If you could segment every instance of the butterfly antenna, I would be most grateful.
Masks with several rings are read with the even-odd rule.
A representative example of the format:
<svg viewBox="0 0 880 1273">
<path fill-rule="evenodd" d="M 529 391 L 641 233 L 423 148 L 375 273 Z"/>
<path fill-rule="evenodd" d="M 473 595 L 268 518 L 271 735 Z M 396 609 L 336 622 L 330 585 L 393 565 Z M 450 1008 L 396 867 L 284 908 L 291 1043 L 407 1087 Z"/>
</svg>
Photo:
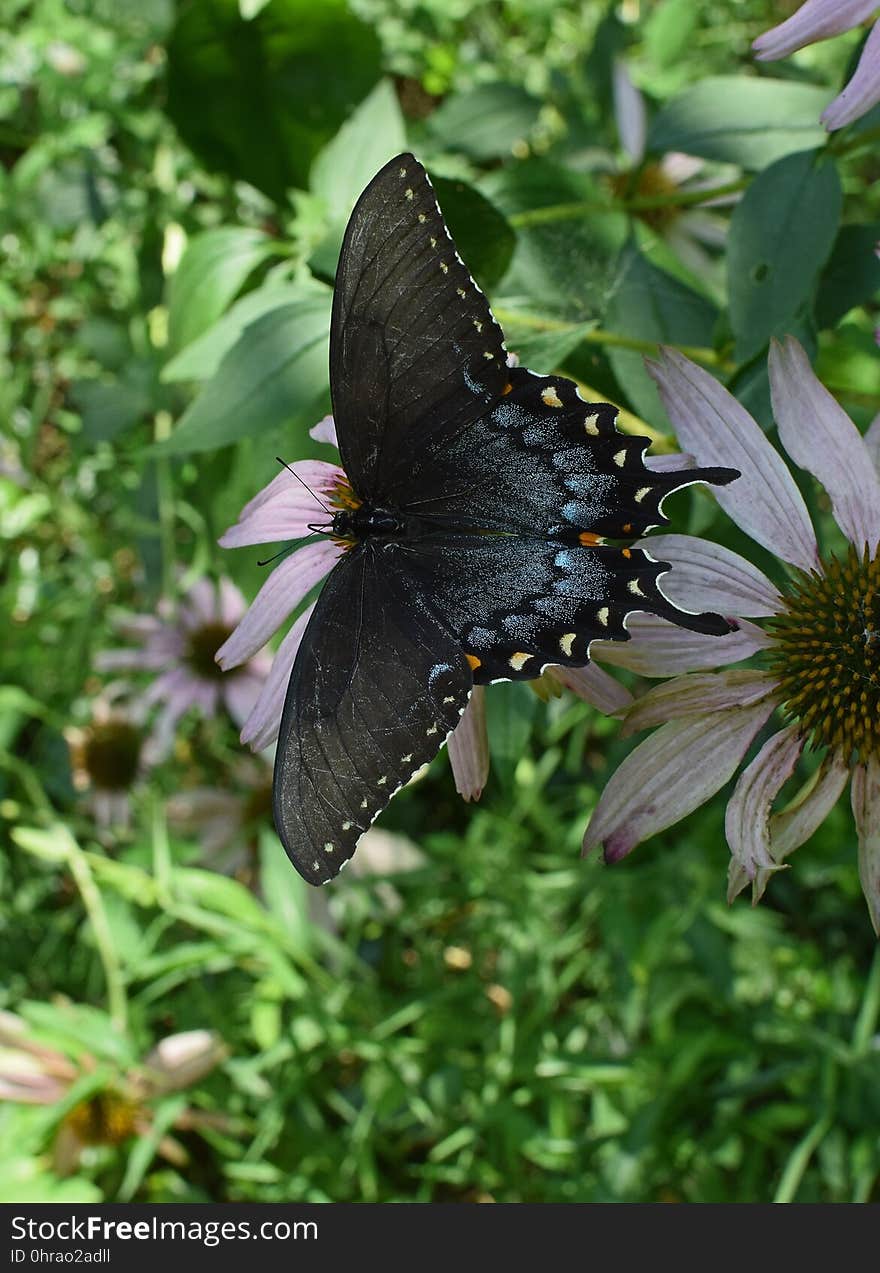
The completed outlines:
<svg viewBox="0 0 880 1273">
<path fill-rule="evenodd" d="M 295 544 L 293 545 L 288 545 L 269 558 L 258 562 L 256 564 L 261 567 L 268 565 L 289 553 L 298 545 Z"/>
<path fill-rule="evenodd" d="M 288 470 L 294 477 L 302 485 L 325 512 L 332 517 L 332 511 L 303 480 L 288 463 L 280 457 L 276 456 L 276 461 Z"/>
</svg>

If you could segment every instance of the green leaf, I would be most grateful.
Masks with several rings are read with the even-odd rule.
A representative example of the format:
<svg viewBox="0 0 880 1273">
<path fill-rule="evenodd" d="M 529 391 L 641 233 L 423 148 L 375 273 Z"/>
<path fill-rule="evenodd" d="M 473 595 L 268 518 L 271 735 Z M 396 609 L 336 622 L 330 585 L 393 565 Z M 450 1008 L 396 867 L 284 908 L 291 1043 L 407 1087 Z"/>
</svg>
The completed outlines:
<svg viewBox="0 0 880 1273">
<path fill-rule="evenodd" d="M 620 264 L 620 280 L 604 319 L 606 328 L 632 338 L 688 346 L 707 345 L 718 314 L 712 303 L 676 278 L 659 269 L 632 247 L 623 254 Z M 643 354 L 639 351 L 611 347 L 606 351 L 609 361 L 632 406 L 642 418 L 652 423 L 663 424 L 666 418 L 654 385 L 644 367 Z"/>
<path fill-rule="evenodd" d="M 326 390 L 330 304 L 329 291 L 326 296 L 311 296 L 273 309 L 246 327 L 240 339 L 223 358 L 217 372 L 182 417 L 172 437 L 158 448 L 166 453 L 180 454 L 215 449 L 247 436 L 288 422 L 299 410 L 309 407 Z"/>
<path fill-rule="evenodd" d="M 195 904 L 201 909 L 235 920 L 247 929 L 262 931 L 268 927 L 268 917 L 265 910 L 246 887 L 234 879 L 204 869 L 181 867 L 173 871 L 173 886 L 175 897 Z"/>
<path fill-rule="evenodd" d="M 276 917 L 293 950 L 306 953 L 311 945 L 311 925 L 308 913 L 308 886 L 292 866 L 277 837 L 272 831 L 266 830 L 260 835 L 260 852 L 262 892 L 270 913 Z"/>
<path fill-rule="evenodd" d="M 380 47 L 377 35 L 350 12 L 344 0 L 273 0 L 248 21 L 241 17 L 238 0 L 203 0 L 182 7 L 168 46 L 168 112 L 184 140 L 211 167 L 250 183 L 280 203 L 291 186 L 306 188 L 311 161 L 369 91 L 380 75 Z"/>
<path fill-rule="evenodd" d="M 788 154 L 821 145 L 826 137 L 818 118 L 828 102 L 828 91 L 813 85 L 745 76 L 717 76 L 706 78 L 672 98 L 656 117 L 649 133 L 648 146 L 652 152 L 682 151 L 696 156 L 735 163 L 749 169 L 758 170 Z"/>
<path fill-rule="evenodd" d="M 538 699 L 528 686 L 522 683 L 508 682 L 493 686 L 486 696 L 487 723 L 492 767 L 498 771 L 501 782 L 508 786 L 512 783 L 514 772 L 519 761 L 527 749 L 534 719 L 538 708 Z"/>
<path fill-rule="evenodd" d="M 586 334 L 595 328 L 595 322 L 577 324 L 558 330 L 542 331 L 514 319 L 505 326 L 506 341 L 508 348 L 517 354 L 521 364 L 541 374 L 551 374 L 559 369 L 564 361 L 580 344 Z"/>
<path fill-rule="evenodd" d="M 209 380 L 216 372 L 223 358 L 239 340 L 247 326 L 263 315 L 287 303 L 303 299 L 305 289 L 301 283 L 269 282 L 242 297 L 206 331 L 181 350 L 162 370 L 160 379 L 164 382 Z"/>
<path fill-rule="evenodd" d="M 481 188 L 510 222 L 516 233 L 516 243 L 509 269 L 500 285 L 505 306 L 578 323 L 597 319 L 603 312 L 614 285 L 614 264 L 626 241 L 629 219 L 609 206 L 608 197 L 592 177 L 568 171 L 548 161 L 538 159 L 511 166 L 482 181 Z"/>
<path fill-rule="evenodd" d="M 480 286 L 485 290 L 491 290 L 504 275 L 511 261 L 516 241 L 515 233 L 502 213 L 476 189 L 462 181 L 435 178 L 433 182 L 440 207 L 462 259 Z"/>
<path fill-rule="evenodd" d="M 16 1154 L 0 1164 L 0 1194 L 5 1204 L 53 1203 L 58 1204 L 93 1204 L 103 1201 L 103 1195 L 99 1187 L 80 1175 L 61 1179 L 47 1171 L 44 1158 L 23 1157 Z"/>
<path fill-rule="evenodd" d="M 181 349 L 203 333 L 219 318 L 256 266 L 274 251 L 273 241 L 259 230 L 242 227 L 219 227 L 205 232 L 192 239 L 186 249 L 171 282 L 169 301 L 169 343 L 173 350 Z"/>
<path fill-rule="evenodd" d="M 877 255 L 880 238 L 880 221 L 868 224 L 849 224 L 841 228 L 830 257 L 821 275 L 816 303 L 816 317 L 820 328 L 831 328 L 852 308 L 870 301 L 880 292 L 880 260 Z"/>
<path fill-rule="evenodd" d="M 646 53 L 661 66 L 667 66 L 679 60 L 687 47 L 699 22 L 700 14 L 693 0 L 667 0 L 653 9 L 644 24 L 644 41 Z"/>
<path fill-rule="evenodd" d="M 313 163 L 310 184 L 311 190 L 325 200 L 331 219 L 337 222 L 345 222 L 362 190 L 385 163 L 407 147 L 404 122 L 395 91 L 389 80 L 382 80 L 342 126 L 332 140 L 322 150 Z"/>
<path fill-rule="evenodd" d="M 71 400 L 82 417 L 83 435 L 91 442 L 112 440 L 143 420 L 154 406 L 155 375 L 152 363 L 132 361 L 120 377 L 112 381 L 90 380 L 75 381 L 71 387 Z"/>
<path fill-rule="evenodd" d="M 451 95 L 429 119 L 428 126 L 433 137 L 445 148 L 461 151 L 479 160 L 510 156 L 519 144 L 526 142 L 537 121 L 541 103 L 521 88 L 504 82 L 482 85 L 461 93 Z"/>
<path fill-rule="evenodd" d="M 757 177 L 733 212 L 728 242 L 728 272 L 730 296 L 730 322 L 736 340 L 736 358 L 742 362 L 760 351 L 772 335 L 788 330 L 801 309 L 811 299 L 819 273 L 831 253 L 841 213 L 842 193 L 836 167 L 830 162 L 818 162 L 814 151 L 782 158 Z"/>
</svg>

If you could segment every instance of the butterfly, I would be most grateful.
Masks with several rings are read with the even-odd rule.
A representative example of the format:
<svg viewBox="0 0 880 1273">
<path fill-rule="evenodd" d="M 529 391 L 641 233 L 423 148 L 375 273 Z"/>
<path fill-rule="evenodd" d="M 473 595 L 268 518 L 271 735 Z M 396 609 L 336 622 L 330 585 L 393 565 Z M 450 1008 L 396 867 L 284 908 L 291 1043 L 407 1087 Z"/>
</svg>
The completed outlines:
<svg viewBox="0 0 880 1273">
<path fill-rule="evenodd" d="M 323 585 L 292 668 L 281 721 L 272 783 L 275 827 L 295 868 L 313 885 L 329 881 L 347 863 L 360 837 L 399 789 L 438 752 L 464 712 L 474 685 L 536 677 L 547 664 L 585 666 L 593 639 L 627 641 L 626 616 L 644 610 L 699 633 L 726 634 L 731 626 L 720 615 L 681 611 L 661 593 L 658 579 L 669 567 L 643 551 L 600 542 L 631 538 L 666 520 L 660 509 L 666 495 L 695 482 L 727 483 L 738 473 L 718 467 L 653 473 L 642 462 L 649 440 L 617 432 L 613 405 L 584 401 L 573 381 L 509 365 L 502 331 L 452 241 L 424 167 L 407 152 L 388 162 L 363 191 L 347 225 L 336 276 L 330 331 L 330 388 L 341 461 L 349 482 L 326 530 L 347 548 Z"/>
</svg>

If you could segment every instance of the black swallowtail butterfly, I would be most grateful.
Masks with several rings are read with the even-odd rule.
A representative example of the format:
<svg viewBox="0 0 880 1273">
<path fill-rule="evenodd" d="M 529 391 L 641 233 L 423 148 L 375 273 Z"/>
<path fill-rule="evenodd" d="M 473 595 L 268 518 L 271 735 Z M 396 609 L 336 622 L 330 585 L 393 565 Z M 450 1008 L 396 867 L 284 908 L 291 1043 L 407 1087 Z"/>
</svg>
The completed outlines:
<svg viewBox="0 0 880 1273">
<path fill-rule="evenodd" d="M 645 610 L 700 633 L 725 634 L 731 626 L 717 614 L 686 614 L 663 596 L 657 580 L 668 568 L 641 551 L 598 543 L 599 538 L 629 539 L 666 520 L 659 509 L 666 494 L 697 481 L 725 484 L 737 475 L 727 468 L 654 473 L 642 464 L 649 440 L 617 432 L 613 405 L 583 401 L 572 381 L 509 366 L 501 329 L 455 248 L 423 166 L 410 154 L 402 154 L 383 167 L 363 192 L 348 222 L 337 272 L 330 333 L 330 386 L 341 459 L 352 493 L 327 530 L 349 545 L 324 584 L 292 668 L 278 740 L 273 787 L 275 825 L 294 866 L 313 885 L 329 881 L 352 856 L 359 838 L 400 787 L 439 750 L 463 713 L 474 683 L 533 678 L 548 664 L 586 665 L 593 639 L 627 640 L 626 616 Z"/>
</svg>

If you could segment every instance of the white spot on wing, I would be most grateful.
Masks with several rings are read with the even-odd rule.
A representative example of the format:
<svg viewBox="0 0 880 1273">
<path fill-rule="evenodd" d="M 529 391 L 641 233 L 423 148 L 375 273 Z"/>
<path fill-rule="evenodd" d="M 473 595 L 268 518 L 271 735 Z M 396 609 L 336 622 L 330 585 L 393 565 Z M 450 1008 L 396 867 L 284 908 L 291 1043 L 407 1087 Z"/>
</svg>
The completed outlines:
<svg viewBox="0 0 880 1273">
<path fill-rule="evenodd" d="M 559 642 L 560 648 L 566 657 L 571 657 L 573 644 L 576 638 L 576 633 L 568 633 L 561 637 Z"/>
<path fill-rule="evenodd" d="M 559 397 L 555 385 L 549 385 L 544 388 L 541 393 L 541 398 L 545 405 L 549 407 L 560 408 L 564 405 Z"/>
<path fill-rule="evenodd" d="M 602 607 L 597 612 L 597 619 L 602 626 L 608 626 L 609 618 L 609 607 Z"/>
<path fill-rule="evenodd" d="M 584 426 L 585 430 L 588 435 L 595 436 L 599 435 L 598 421 L 599 417 L 597 413 L 593 413 L 585 417 Z"/>
<path fill-rule="evenodd" d="M 614 464 L 621 468 L 624 466 L 626 459 L 626 449 L 622 449 L 613 455 Z"/>
</svg>

